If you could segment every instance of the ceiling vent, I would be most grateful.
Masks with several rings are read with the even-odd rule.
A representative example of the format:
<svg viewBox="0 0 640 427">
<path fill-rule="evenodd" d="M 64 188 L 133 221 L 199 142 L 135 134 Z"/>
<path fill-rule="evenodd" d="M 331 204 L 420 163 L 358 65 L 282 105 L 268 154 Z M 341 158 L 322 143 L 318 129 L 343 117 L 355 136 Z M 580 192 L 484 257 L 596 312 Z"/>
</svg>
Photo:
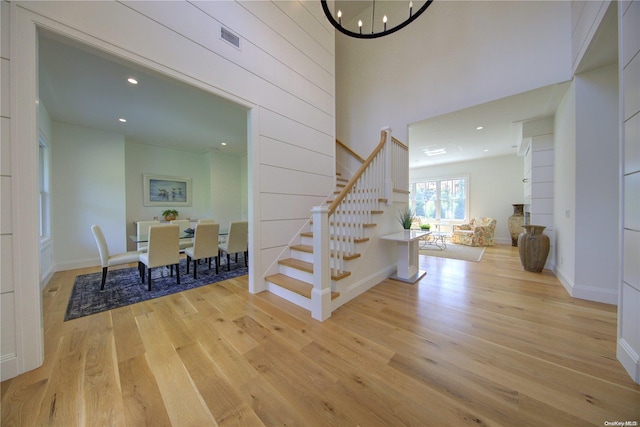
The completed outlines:
<svg viewBox="0 0 640 427">
<path fill-rule="evenodd" d="M 224 40 L 232 45 L 237 48 L 240 49 L 240 37 L 226 28 L 222 26 L 220 28 L 220 38 Z"/>
</svg>

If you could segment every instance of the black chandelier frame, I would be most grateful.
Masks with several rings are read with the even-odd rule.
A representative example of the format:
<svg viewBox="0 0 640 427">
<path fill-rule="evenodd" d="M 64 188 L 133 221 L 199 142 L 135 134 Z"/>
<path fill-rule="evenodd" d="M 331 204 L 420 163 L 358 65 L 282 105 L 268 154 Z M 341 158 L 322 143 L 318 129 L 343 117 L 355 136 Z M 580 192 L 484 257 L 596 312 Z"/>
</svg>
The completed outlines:
<svg viewBox="0 0 640 427">
<path fill-rule="evenodd" d="M 321 4 L 325 15 L 330 23 L 340 32 L 348 36 L 361 39 L 373 39 L 391 34 L 407 26 L 416 19 L 432 4 L 434 0 L 428 0 L 414 13 L 410 13 L 410 16 L 400 24 L 380 32 L 364 33 L 351 31 L 345 28 L 333 17 L 326 0 L 321 0 Z M 375 0 L 373 0 L 374 6 L 375 4 Z"/>
</svg>

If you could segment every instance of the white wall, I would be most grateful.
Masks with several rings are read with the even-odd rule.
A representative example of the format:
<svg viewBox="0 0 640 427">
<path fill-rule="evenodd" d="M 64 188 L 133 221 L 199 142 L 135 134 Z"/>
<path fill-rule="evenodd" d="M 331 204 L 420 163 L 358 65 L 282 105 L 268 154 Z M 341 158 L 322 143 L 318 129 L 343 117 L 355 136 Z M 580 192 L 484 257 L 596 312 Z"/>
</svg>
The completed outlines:
<svg viewBox="0 0 640 427">
<path fill-rule="evenodd" d="M 557 262 L 556 273 L 568 292 L 575 297 L 613 304 L 617 304 L 617 286 L 619 251 L 617 235 L 619 228 L 619 191 L 618 102 L 617 66 L 613 65 L 577 75 L 556 115 L 554 214 L 557 235 L 556 258 Z M 602 239 L 601 235 L 609 235 L 612 239 Z M 595 226 L 597 233 L 590 232 Z"/>
<path fill-rule="evenodd" d="M 575 208 L 576 166 L 575 162 L 576 156 L 576 101 L 575 86 L 571 84 L 556 113 L 554 125 L 554 216 L 556 235 L 556 274 L 567 284 L 575 282 Z"/>
<path fill-rule="evenodd" d="M 469 214 L 471 218 L 483 216 L 491 217 L 497 220 L 495 237 L 498 243 L 511 244 L 511 238 L 509 233 L 507 220 L 513 213 L 512 204 L 518 204 L 523 203 L 523 183 L 524 163 L 521 157 L 511 155 L 488 158 L 474 161 L 453 163 L 422 168 L 410 169 L 410 183 L 430 178 L 443 178 L 461 176 L 469 176 Z"/>
<path fill-rule="evenodd" d="M 619 219 L 619 154 L 618 77 L 617 64 L 575 76 L 576 96 L 576 171 L 575 242 L 576 269 L 573 296 L 588 299 L 617 304 L 618 272 L 619 249 L 617 236 L 620 228 Z M 590 233 L 595 224 L 597 228 L 597 233 Z M 602 239 L 601 235 L 613 237 L 609 239 Z"/>
<path fill-rule="evenodd" d="M 104 233 L 111 251 L 115 253 L 124 251 L 126 246 L 125 221 L 126 223 L 124 138 L 122 135 L 53 121 L 52 159 L 52 181 L 51 185 L 52 201 L 52 235 L 54 247 L 54 259 L 57 270 L 66 270 L 88 265 L 95 265 L 99 258 L 96 244 L 90 228 L 94 224 L 99 224 Z"/>
<path fill-rule="evenodd" d="M 153 146 L 126 140 L 125 144 L 126 204 L 126 236 L 136 234 L 136 228 L 133 221 L 150 220 L 157 216 L 162 222 L 162 212 L 169 208 L 178 210 L 180 219 L 193 218 L 191 219 L 207 218 L 211 216 L 210 208 L 211 204 L 211 174 L 208 156 L 196 152 Z M 191 178 L 192 200 L 191 206 L 144 206 L 143 174 L 153 174 L 187 178 Z M 130 240 L 127 244 L 128 250 L 134 250 L 135 246 Z M 239 176 L 234 179 L 239 180 Z"/>
<path fill-rule="evenodd" d="M 240 158 L 214 153 L 210 154 L 210 204 L 209 209 L 210 213 L 208 217 L 214 219 L 220 224 L 221 230 L 228 230 L 228 225 L 230 221 L 248 220 L 247 205 L 247 179 L 246 156 Z"/>
<path fill-rule="evenodd" d="M 375 40 L 352 39 L 340 34 L 336 34 L 336 62 L 340 65 L 336 71 L 336 133 L 338 138 L 361 155 L 368 155 L 379 140 L 379 129 L 388 125 L 399 140 L 411 144 L 407 137 L 407 124 L 570 79 L 570 30 L 570 1 L 543 2 L 531 1 L 436 1 L 413 23 L 397 33 Z"/>
</svg>

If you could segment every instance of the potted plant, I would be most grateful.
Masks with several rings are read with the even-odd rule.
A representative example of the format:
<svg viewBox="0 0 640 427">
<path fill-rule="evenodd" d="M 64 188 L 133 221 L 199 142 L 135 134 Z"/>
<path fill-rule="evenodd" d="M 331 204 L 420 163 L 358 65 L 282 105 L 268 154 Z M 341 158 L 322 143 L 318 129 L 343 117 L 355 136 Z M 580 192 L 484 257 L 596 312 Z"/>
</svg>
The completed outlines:
<svg viewBox="0 0 640 427">
<path fill-rule="evenodd" d="M 421 224 L 420 227 L 422 230 L 429 231 L 430 229 L 430 224 Z"/>
<path fill-rule="evenodd" d="M 408 207 L 403 209 L 399 210 L 399 214 L 398 219 L 401 224 L 403 228 L 403 229 L 408 230 L 410 229 L 413 221 L 414 215 L 414 214 L 411 208 Z"/>
<path fill-rule="evenodd" d="M 179 213 L 177 210 L 173 209 L 168 209 L 164 211 L 163 210 L 162 215 L 165 219 L 167 221 L 175 220 L 177 217 Z"/>
</svg>

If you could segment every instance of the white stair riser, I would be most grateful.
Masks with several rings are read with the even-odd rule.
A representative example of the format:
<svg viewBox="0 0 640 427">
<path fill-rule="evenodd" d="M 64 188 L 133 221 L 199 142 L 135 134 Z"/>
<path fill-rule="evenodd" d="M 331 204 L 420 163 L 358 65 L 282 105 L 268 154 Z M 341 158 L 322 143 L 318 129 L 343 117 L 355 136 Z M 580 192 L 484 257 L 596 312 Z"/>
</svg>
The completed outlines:
<svg viewBox="0 0 640 427">
<path fill-rule="evenodd" d="M 313 263 L 313 253 L 310 253 L 293 249 L 291 251 L 291 258 L 312 263 Z M 342 269 L 349 270 L 349 262 L 353 260 L 346 260 Z M 330 264 L 331 268 L 334 268 L 336 266 L 334 257 L 331 257 Z"/>
<path fill-rule="evenodd" d="M 309 283 L 313 283 L 313 274 L 295 268 L 280 264 L 279 267 L 279 272 L 290 277 Z"/>
<path fill-rule="evenodd" d="M 307 310 L 311 310 L 311 300 L 305 297 L 290 291 L 277 285 L 267 281 L 268 285 L 268 291 L 286 300 L 303 308 Z"/>
</svg>

